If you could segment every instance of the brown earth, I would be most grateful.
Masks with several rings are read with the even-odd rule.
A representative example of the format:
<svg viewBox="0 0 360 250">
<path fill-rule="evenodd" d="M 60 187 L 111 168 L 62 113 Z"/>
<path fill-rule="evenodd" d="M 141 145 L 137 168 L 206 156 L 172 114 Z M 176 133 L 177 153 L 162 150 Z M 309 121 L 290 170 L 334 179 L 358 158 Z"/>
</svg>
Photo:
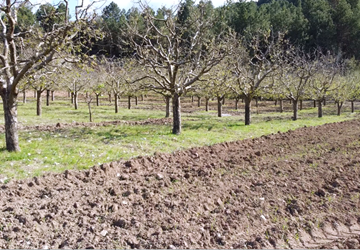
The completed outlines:
<svg viewBox="0 0 360 250">
<path fill-rule="evenodd" d="M 255 139 L 226 143 L 167 154 L 159 154 L 106 164 L 84 171 L 67 171 L 61 174 L 48 174 L 43 177 L 11 182 L 0 187 L 0 248 L 197 248 L 360 248 L 360 242 L 360 174 L 360 120 L 351 121 L 299 129 L 285 133 L 279 133 Z"/>
</svg>

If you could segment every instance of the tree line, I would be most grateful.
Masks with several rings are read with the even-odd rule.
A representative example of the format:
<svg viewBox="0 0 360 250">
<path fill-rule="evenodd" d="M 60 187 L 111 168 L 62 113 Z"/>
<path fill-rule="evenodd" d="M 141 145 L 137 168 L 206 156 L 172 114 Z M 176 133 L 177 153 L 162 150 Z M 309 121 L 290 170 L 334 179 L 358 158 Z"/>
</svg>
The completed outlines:
<svg viewBox="0 0 360 250">
<path fill-rule="evenodd" d="M 331 51 L 332 54 L 340 55 L 345 58 L 354 57 L 358 59 L 360 55 L 358 50 L 360 38 L 360 7 L 359 0 L 278 0 L 240 1 L 232 2 L 220 7 L 214 8 L 211 1 L 201 2 L 197 4 L 191 0 L 187 0 L 181 3 L 177 16 L 179 24 L 184 24 L 194 10 L 205 4 L 204 15 L 208 17 L 214 15 L 218 18 L 212 22 L 210 29 L 213 34 L 217 34 L 228 27 L 232 29 L 240 36 L 250 36 L 255 32 L 261 30 L 270 30 L 275 33 L 281 32 L 292 44 L 302 48 L 308 52 L 314 49 L 320 49 L 324 52 Z M 127 10 L 119 8 L 113 1 L 103 9 L 99 24 L 105 32 L 105 39 L 94 49 L 95 53 L 101 52 L 110 56 L 119 56 L 127 52 L 119 45 L 126 32 L 127 23 L 136 21 L 140 30 L 145 28 L 145 21 L 141 10 L 134 8 Z M 165 17 L 170 10 L 164 7 L 155 10 L 150 10 L 155 18 L 161 19 Z"/>
<path fill-rule="evenodd" d="M 192 0 L 187 0 L 180 3 L 177 15 L 178 24 L 185 24 L 196 8 L 205 4 L 204 15 L 209 16 L 216 15 L 217 19 L 210 28 L 214 35 L 219 33 L 225 28 L 230 28 L 242 36 L 248 36 L 259 30 L 270 30 L 275 33 L 280 32 L 294 45 L 302 48 L 308 52 L 314 49 L 320 49 L 324 52 L 329 51 L 333 54 L 348 58 L 354 57 L 359 60 L 360 53 L 358 49 L 360 41 L 360 5 L 359 0 L 267 0 L 230 2 L 222 6 L 215 8 L 211 1 L 201 1 L 197 4 Z M 145 22 L 141 7 L 133 7 L 127 10 L 121 9 L 114 1 L 105 6 L 93 24 L 104 32 L 103 39 L 91 44 L 92 54 L 104 54 L 109 57 L 121 57 L 132 51 L 122 43 L 127 33 L 128 24 L 136 22 L 139 29 L 145 29 Z M 25 30 L 35 24 L 41 26 L 45 31 L 49 31 L 53 25 L 64 22 L 64 17 L 71 18 L 66 9 L 65 3 L 54 5 L 47 3 L 40 6 L 34 14 L 30 4 L 22 6 L 19 10 L 17 28 Z M 158 19 L 163 19 L 172 10 L 165 7 L 154 10 L 147 6 L 153 16 Z"/>
</svg>

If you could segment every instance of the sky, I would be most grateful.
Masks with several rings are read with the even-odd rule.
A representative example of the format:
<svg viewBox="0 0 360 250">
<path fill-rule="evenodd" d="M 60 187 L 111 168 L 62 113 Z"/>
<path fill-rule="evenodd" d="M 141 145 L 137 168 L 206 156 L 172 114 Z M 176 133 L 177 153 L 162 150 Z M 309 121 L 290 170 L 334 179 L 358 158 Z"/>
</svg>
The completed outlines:
<svg viewBox="0 0 360 250">
<path fill-rule="evenodd" d="M 96 7 L 97 8 L 97 12 L 101 14 L 101 9 L 108 5 L 113 1 L 114 2 L 118 5 L 120 9 L 125 9 L 126 11 L 132 7 L 132 6 L 136 6 L 136 2 L 139 2 L 136 0 L 96 0 L 95 8 Z M 160 7 L 164 6 L 169 7 L 176 6 L 179 2 L 179 0 L 146 0 L 149 6 L 155 10 L 156 10 Z M 77 4 L 81 3 L 81 0 L 68 0 L 70 9 L 70 14 L 73 18 L 74 17 L 74 13 L 75 7 Z M 60 0 L 32 0 L 34 1 L 30 1 L 34 4 L 43 4 L 47 2 L 53 5 L 54 5 L 58 4 Z M 222 6 L 227 1 L 225 0 L 212 0 L 214 7 Z M 86 6 L 90 3 L 94 1 L 90 0 L 84 0 L 84 5 Z M 38 8 L 34 8 L 35 10 Z"/>
</svg>

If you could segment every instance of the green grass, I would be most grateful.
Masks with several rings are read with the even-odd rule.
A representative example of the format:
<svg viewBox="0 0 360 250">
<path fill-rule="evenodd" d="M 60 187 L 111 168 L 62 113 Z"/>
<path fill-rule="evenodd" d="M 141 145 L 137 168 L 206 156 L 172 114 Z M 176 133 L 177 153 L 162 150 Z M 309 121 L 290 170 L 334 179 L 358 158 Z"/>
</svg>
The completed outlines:
<svg viewBox="0 0 360 250">
<path fill-rule="evenodd" d="M 10 153 L 5 150 L 5 135 L 0 133 L 0 160 L 1 164 L 0 171 L 0 178 L 23 178 L 41 175 L 46 171 L 59 172 L 69 169 L 85 169 L 97 164 L 144 155 L 150 155 L 156 152 L 169 152 L 199 146 L 210 145 L 226 141 L 233 141 L 248 138 L 252 138 L 267 134 L 294 129 L 305 126 L 315 126 L 327 123 L 341 121 L 355 118 L 357 115 L 346 112 L 342 116 L 328 115 L 320 119 L 316 117 L 316 109 L 308 109 L 299 112 L 299 120 L 295 121 L 290 120 L 291 113 L 287 112 L 281 114 L 277 113 L 253 114 L 251 126 L 244 126 L 243 117 L 236 116 L 216 117 L 215 111 L 205 112 L 201 111 L 192 113 L 183 114 L 182 135 L 171 135 L 171 125 L 147 125 L 131 126 L 122 124 L 117 126 L 95 127 L 80 127 L 68 129 L 61 129 L 55 132 L 35 131 L 20 131 L 20 144 L 22 151 L 18 153 Z M 44 108 L 42 117 L 35 117 L 35 103 L 19 104 L 19 120 L 23 125 L 52 124 L 59 122 L 87 122 L 87 110 L 84 104 L 76 112 L 65 101 L 57 101 L 52 106 Z M 118 114 L 114 114 L 112 106 L 95 107 L 95 121 L 116 120 L 143 120 L 149 118 L 162 118 L 164 114 L 162 110 L 120 109 Z M 332 114 L 329 106 L 326 112 Z"/>
<path fill-rule="evenodd" d="M 37 125 L 55 124 L 58 122 L 64 123 L 81 122 L 89 122 L 89 115 L 87 107 L 85 103 L 80 103 L 78 110 L 75 110 L 69 101 L 54 101 L 50 106 L 42 105 L 42 117 L 36 116 L 36 102 L 32 101 L 25 104 L 18 102 L 18 120 L 20 125 L 32 126 Z M 119 120 L 130 120 L 132 121 L 145 120 L 149 118 L 162 118 L 165 112 L 157 111 L 150 111 L 143 109 L 133 109 L 129 110 L 123 107 L 118 114 L 115 114 L 114 107 L 113 105 L 106 105 L 97 107 L 92 104 L 93 121 L 95 122 Z M 4 119 L 0 119 L 0 124 L 4 124 Z M 0 110 L 0 116 L 3 117 L 3 110 Z M 122 103 L 120 104 L 123 106 L 126 104 Z"/>
</svg>

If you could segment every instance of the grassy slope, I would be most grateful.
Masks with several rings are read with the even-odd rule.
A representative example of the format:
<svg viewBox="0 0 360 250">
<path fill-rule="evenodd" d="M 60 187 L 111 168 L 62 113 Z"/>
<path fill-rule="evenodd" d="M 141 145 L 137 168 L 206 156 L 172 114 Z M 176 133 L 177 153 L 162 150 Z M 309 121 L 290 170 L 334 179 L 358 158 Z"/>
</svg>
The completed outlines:
<svg viewBox="0 0 360 250">
<path fill-rule="evenodd" d="M 9 178 L 23 178 L 42 174 L 46 171 L 62 171 L 66 169 L 81 169 L 88 168 L 96 164 L 122 159 L 128 159 L 135 156 L 152 154 L 156 152 L 171 152 L 181 149 L 260 136 L 305 126 L 314 126 L 326 123 L 341 121 L 354 118 L 356 114 L 345 113 L 341 116 L 327 115 L 320 119 L 316 118 L 316 109 L 308 109 L 299 112 L 300 119 L 296 121 L 290 121 L 291 113 L 280 113 L 253 114 L 252 126 L 244 126 L 243 117 L 229 116 L 217 118 L 215 111 L 205 112 L 201 111 L 192 113 L 183 114 L 183 133 L 177 136 L 170 133 L 172 125 L 151 125 L 133 126 L 125 125 L 101 127 L 63 129 L 55 132 L 35 131 L 20 131 L 20 144 L 22 149 L 21 153 L 9 153 L 4 150 L 4 134 L 0 134 L 0 160 L 1 164 L 0 171 L 0 179 Z M 19 104 L 19 122 L 23 125 L 55 124 L 59 122 L 88 122 L 88 116 L 85 104 L 81 105 L 79 110 L 73 110 L 68 102 L 57 101 L 49 107 L 44 107 L 42 117 L 35 117 L 35 103 Z M 120 109 L 119 114 L 114 114 L 113 106 L 94 107 L 95 122 L 110 120 L 143 120 L 149 118 L 162 118 L 164 114 L 162 110 Z M 333 111 L 334 107 L 328 105 L 324 112 L 330 115 Z M 4 123 L 1 118 L 0 124 Z"/>
</svg>

